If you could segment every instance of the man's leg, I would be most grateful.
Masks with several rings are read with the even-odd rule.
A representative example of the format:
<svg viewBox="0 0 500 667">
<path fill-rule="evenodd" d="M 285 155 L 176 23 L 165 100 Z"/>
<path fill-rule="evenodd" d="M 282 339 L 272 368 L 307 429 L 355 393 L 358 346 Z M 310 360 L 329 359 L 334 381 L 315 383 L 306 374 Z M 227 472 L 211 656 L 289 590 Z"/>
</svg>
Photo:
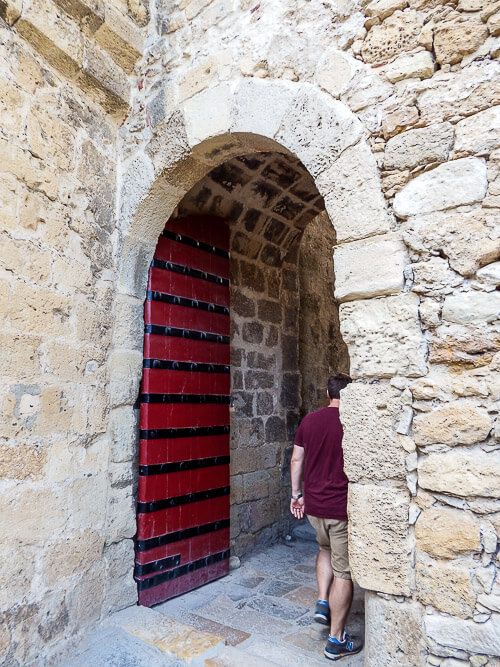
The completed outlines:
<svg viewBox="0 0 500 667">
<path fill-rule="evenodd" d="M 314 616 L 315 621 L 324 625 L 330 625 L 330 613 L 328 600 L 330 587 L 333 576 L 333 572 L 331 562 L 330 538 L 323 519 L 308 515 L 308 519 L 315 530 L 319 549 L 316 560 L 316 575 L 318 587 L 318 598 L 315 609 Z"/>
<path fill-rule="evenodd" d="M 327 658 L 334 660 L 359 652 L 362 647 L 361 641 L 352 639 L 345 632 L 345 626 L 351 606 L 353 595 L 353 585 L 351 579 L 348 554 L 348 540 L 347 521 L 332 520 L 328 526 L 331 550 L 331 562 L 334 579 L 330 589 L 329 604 L 331 612 L 330 636 L 325 647 L 324 654 Z"/>
<path fill-rule="evenodd" d="M 351 579 L 343 579 L 339 577 L 335 577 L 330 590 L 329 603 L 331 614 L 331 621 L 330 636 L 336 638 L 341 642 L 343 639 L 343 633 L 352 602 L 353 594 L 353 585 Z"/>
<path fill-rule="evenodd" d="M 329 600 L 330 589 L 333 577 L 333 572 L 331 564 L 331 550 L 320 545 L 316 561 L 316 574 L 318 589 L 318 598 L 321 600 Z"/>
</svg>

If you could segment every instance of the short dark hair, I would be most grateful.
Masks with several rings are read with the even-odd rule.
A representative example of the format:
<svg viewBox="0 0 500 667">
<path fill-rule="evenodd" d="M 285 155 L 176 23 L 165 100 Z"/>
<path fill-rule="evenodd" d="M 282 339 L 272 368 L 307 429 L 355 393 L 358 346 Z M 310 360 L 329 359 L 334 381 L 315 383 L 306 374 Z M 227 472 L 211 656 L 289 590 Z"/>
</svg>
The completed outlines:
<svg viewBox="0 0 500 667">
<path fill-rule="evenodd" d="M 330 377 L 327 384 L 328 394 L 331 399 L 340 399 L 340 391 L 346 387 L 352 380 L 349 375 L 341 373 L 335 375 Z"/>
</svg>

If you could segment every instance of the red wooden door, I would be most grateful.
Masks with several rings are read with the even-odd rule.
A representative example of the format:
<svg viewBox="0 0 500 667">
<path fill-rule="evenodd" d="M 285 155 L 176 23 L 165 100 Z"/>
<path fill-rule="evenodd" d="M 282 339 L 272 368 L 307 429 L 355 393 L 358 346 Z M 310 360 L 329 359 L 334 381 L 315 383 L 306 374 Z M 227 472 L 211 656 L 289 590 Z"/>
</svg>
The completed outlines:
<svg viewBox="0 0 500 667">
<path fill-rule="evenodd" d="M 140 438 L 135 575 L 140 605 L 151 606 L 227 574 L 229 554 L 229 402 L 230 398 L 229 231 L 226 223 L 218 219 L 193 217 L 167 224 L 159 240 L 149 272 L 148 288 L 144 311 L 145 325 L 143 373 L 140 400 Z"/>
</svg>

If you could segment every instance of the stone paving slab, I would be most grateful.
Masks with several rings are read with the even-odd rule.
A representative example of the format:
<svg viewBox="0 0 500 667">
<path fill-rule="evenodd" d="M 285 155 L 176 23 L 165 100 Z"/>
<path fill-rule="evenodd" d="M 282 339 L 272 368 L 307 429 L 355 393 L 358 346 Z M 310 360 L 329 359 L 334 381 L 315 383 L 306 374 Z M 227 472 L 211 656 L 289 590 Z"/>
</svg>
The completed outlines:
<svg viewBox="0 0 500 667">
<path fill-rule="evenodd" d="M 294 541 L 259 550 L 242 559 L 241 567 L 222 579 L 208 584 L 198 590 L 157 606 L 156 610 L 173 617 L 200 630 L 220 636 L 229 644 L 206 663 L 206 667 L 263 667 L 267 664 L 290 667 L 311 667 L 328 664 L 323 652 L 329 629 L 314 622 L 312 611 L 316 600 L 315 561 L 318 546 L 312 541 Z M 348 626 L 352 635 L 364 636 L 363 591 L 355 587 L 355 597 Z M 363 653 L 341 660 L 343 667 L 362 667 Z"/>
<path fill-rule="evenodd" d="M 205 658 L 214 656 L 224 645 L 223 639 L 218 635 L 198 630 L 147 607 L 134 606 L 115 613 L 103 622 L 104 626 L 114 627 L 127 633 L 138 640 L 157 649 L 168 657 L 177 658 L 181 664 L 196 665 L 202 665 Z"/>
<path fill-rule="evenodd" d="M 214 634 L 224 639 L 226 645 L 235 646 L 248 639 L 251 635 L 248 633 L 209 619 L 203 617 L 196 614 L 190 614 L 183 618 L 183 622 L 197 629 L 210 634 Z"/>
<path fill-rule="evenodd" d="M 162 652 L 154 647 L 150 646 L 131 636 L 127 633 L 116 628 L 104 628 L 99 630 L 91 636 L 88 646 L 77 656 L 63 662 L 60 667 L 181 667 L 186 664 L 176 658 L 167 656 Z"/>
</svg>

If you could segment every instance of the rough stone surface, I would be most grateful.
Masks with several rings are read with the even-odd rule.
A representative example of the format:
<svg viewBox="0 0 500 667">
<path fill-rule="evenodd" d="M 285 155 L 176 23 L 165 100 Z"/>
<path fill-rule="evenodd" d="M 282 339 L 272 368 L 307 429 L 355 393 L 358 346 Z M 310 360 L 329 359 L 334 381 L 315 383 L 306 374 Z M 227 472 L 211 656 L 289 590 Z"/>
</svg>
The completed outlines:
<svg viewBox="0 0 500 667">
<path fill-rule="evenodd" d="M 384 68 L 384 75 L 392 84 L 402 80 L 412 78 L 426 79 L 432 76 L 434 72 L 434 62 L 431 54 L 425 51 L 415 53 L 406 55 L 401 55 Z"/>
<path fill-rule="evenodd" d="M 463 158 L 440 166 L 415 178 L 396 195 L 394 202 L 394 209 L 397 215 L 404 218 L 413 215 L 418 215 L 451 208 L 480 201 L 484 198 L 487 189 L 486 168 L 484 162 L 476 158 Z"/>
<path fill-rule="evenodd" d="M 411 566 L 410 559 L 410 547 L 408 539 L 408 518 L 409 498 L 408 493 L 394 488 L 359 484 L 351 484 L 349 488 L 350 518 L 349 538 L 350 560 L 352 572 L 356 580 L 363 588 L 398 595 L 409 595 Z"/>
<path fill-rule="evenodd" d="M 487 0 L 335 2 L 277 0 L 271 3 L 159 2 L 152 13 L 144 0 L 108 0 L 98 3 L 5 0 L 0 3 L 0 209 L 1 413 L 2 417 L 0 519 L 3 543 L 16 545 L 1 572 L 0 662 L 10 665 L 63 664 L 69 652 L 102 616 L 135 600 L 131 544 L 135 530 L 137 414 L 143 348 L 142 314 L 148 267 L 168 216 L 199 212 L 228 219 L 231 227 L 232 453 L 231 548 L 242 557 L 288 533 L 289 448 L 302 411 L 322 405 L 324 378 L 334 370 L 351 371 L 364 388 L 372 382 L 388 400 L 385 408 L 366 390 L 381 433 L 359 423 L 367 465 L 348 457 L 361 510 L 356 512 L 352 559 L 361 568 L 368 544 L 382 557 L 382 571 L 372 559 L 363 581 L 376 590 L 396 589 L 412 596 L 393 614 L 394 600 L 384 600 L 367 620 L 369 638 L 383 625 L 385 662 L 418 665 L 419 593 L 433 597 L 444 613 L 430 607 L 423 627 L 431 663 L 483 662 L 480 651 L 495 655 L 495 592 L 490 592 L 498 521 L 498 383 L 500 338 L 494 319 L 500 190 L 498 135 L 500 83 L 498 4 Z M 465 516 L 481 515 L 483 553 L 460 551 L 457 558 L 415 549 L 412 525 L 422 513 L 446 505 Z M 408 251 L 401 294 L 377 296 L 397 283 L 387 259 L 372 254 L 373 266 L 384 271 L 359 290 L 366 257 L 356 253 L 339 270 L 338 290 L 353 278 L 339 317 L 331 248 L 348 244 L 402 232 Z M 294 613 L 304 592 L 278 606 L 274 621 L 287 637 L 277 650 L 274 631 L 255 641 L 253 659 L 314 665 L 309 635 L 277 615 Z M 452 444 L 473 437 L 459 418 L 456 436 L 445 423 L 446 443 L 413 445 L 412 415 L 433 417 L 459 400 L 486 433 L 486 412 L 494 426 L 477 444 Z M 448 615 L 465 613 L 468 597 L 453 598 L 453 587 L 414 573 L 418 553 L 422 562 L 434 555 L 465 576 L 467 567 L 486 606 L 478 606 L 470 623 Z M 240 600 L 217 604 L 213 616 L 241 617 L 243 633 L 252 622 L 268 631 L 270 604 L 247 610 Z M 388 526 L 370 515 L 370 499 L 378 494 Z M 343 414 L 350 434 L 356 426 L 352 400 Z M 404 495 L 413 496 L 409 514 L 401 510 Z M 306 572 L 286 567 L 302 585 Z M 426 379 L 417 391 L 408 377 Z M 380 662 L 370 647 L 370 667 Z M 141 660 L 156 662 L 150 651 Z"/>
<path fill-rule="evenodd" d="M 402 169 L 418 167 L 428 163 L 443 162 L 448 158 L 453 145 L 454 133 L 453 126 L 447 122 L 441 124 L 431 125 L 425 128 L 412 130 L 402 133 L 390 139 L 387 143 L 384 155 L 384 166 L 388 169 Z"/>
<path fill-rule="evenodd" d="M 456 126 L 456 139 L 454 149 L 456 154 L 466 154 L 486 155 L 500 146 L 500 106 L 496 106 L 492 108 L 482 111 L 459 122 Z"/>
<path fill-rule="evenodd" d="M 438 254 L 444 254 L 449 262 L 450 267 L 462 275 L 467 276 L 473 275 L 478 268 L 496 259 L 500 252 L 500 236 L 495 223 L 494 214 L 480 209 L 473 210 L 439 212 L 428 215 L 411 217 L 405 224 L 403 235 L 404 240 L 416 254 L 425 257 Z"/>
<path fill-rule="evenodd" d="M 469 445 L 486 440 L 492 428 L 491 418 L 486 410 L 477 407 L 470 403 L 457 401 L 416 416 L 413 421 L 413 435 L 416 445 L 422 446 L 440 443 L 450 445 Z"/>
<path fill-rule="evenodd" d="M 443 647 L 447 653 L 453 655 L 450 651 L 460 649 L 474 654 L 490 656 L 494 658 L 500 654 L 500 618 L 498 614 L 494 614 L 486 623 L 478 623 L 468 620 L 462 620 L 451 617 L 445 617 L 437 615 L 428 615 L 425 619 L 425 629 L 430 640 Z"/>
<path fill-rule="evenodd" d="M 343 449 L 345 471 L 350 481 L 355 482 L 365 480 L 404 479 L 406 474 L 405 464 L 406 452 L 403 446 L 405 437 L 396 432 L 403 405 L 400 391 L 389 385 L 352 383 L 342 391 L 341 417 L 344 429 Z"/>
<path fill-rule="evenodd" d="M 400 667 L 403 661 L 409 665 L 418 665 L 423 664 L 425 649 L 424 629 L 423 625 L 424 617 L 423 609 L 419 604 L 413 603 L 408 604 L 384 599 L 372 593 L 366 593 L 366 614 L 374 620 L 368 627 L 365 637 L 365 653 L 368 664 L 382 664 L 388 667 Z"/>
<path fill-rule="evenodd" d="M 419 482 L 422 487 L 429 490 L 450 494 L 462 497 L 473 496 L 497 497 L 500 490 L 500 457 L 497 452 L 486 453 L 481 450 L 472 452 L 464 450 L 452 453 L 436 453 L 428 455 L 420 461 L 418 466 Z"/>
<path fill-rule="evenodd" d="M 326 207 L 334 225 L 338 242 L 348 241 L 386 232 L 390 230 L 390 220 L 380 188 L 380 182 L 373 170 L 374 158 L 365 143 L 358 143 L 357 145 L 347 148 L 333 164 L 318 177 L 317 184 L 320 191 L 324 194 Z M 354 163 L 358 167 L 353 169 Z"/>
<path fill-rule="evenodd" d="M 492 322 L 500 317 L 500 292 L 494 292 L 493 294 L 472 291 L 447 297 L 443 305 L 442 316 L 443 320 L 457 324 L 484 323 Z"/>
<path fill-rule="evenodd" d="M 336 248 L 334 254 L 334 261 L 336 273 L 335 288 L 335 297 L 340 301 L 345 301 L 397 293 L 402 290 L 404 283 L 404 268 L 408 261 L 403 242 L 396 236 L 378 236 L 374 238 L 345 244 Z"/>
<path fill-rule="evenodd" d="M 425 344 L 418 321 L 418 300 L 415 295 L 405 294 L 401 295 L 367 300 L 344 304 L 340 307 L 340 317 L 342 334 L 350 350 L 352 374 L 356 377 L 368 376 L 389 377 L 395 374 L 417 376 L 425 373 Z"/>
<path fill-rule="evenodd" d="M 434 46 L 437 62 L 441 64 L 454 64 L 461 61 L 466 55 L 475 51 L 486 38 L 487 34 L 486 28 L 482 22 L 476 18 L 469 18 L 465 20 L 460 20 L 459 14 L 455 20 L 444 21 L 434 32 Z"/>
<path fill-rule="evenodd" d="M 461 554 L 472 552 L 478 552 L 480 548 L 480 526 L 478 522 L 472 515 L 452 509 L 442 508 L 431 508 L 421 513 L 417 520 L 415 527 L 416 544 L 418 549 L 438 558 L 453 558 Z"/>
<path fill-rule="evenodd" d="M 456 563 L 433 561 L 417 562 L 416 573 L 416 583 L 419 599 L 422 604 L 429 605 L 440 611 L 445 611 L 460 618 L 471 618 L 476 601 L 477 595 L 474 590 L 470 565 L 466 563 L 462 565 Z"/>
</svg>

